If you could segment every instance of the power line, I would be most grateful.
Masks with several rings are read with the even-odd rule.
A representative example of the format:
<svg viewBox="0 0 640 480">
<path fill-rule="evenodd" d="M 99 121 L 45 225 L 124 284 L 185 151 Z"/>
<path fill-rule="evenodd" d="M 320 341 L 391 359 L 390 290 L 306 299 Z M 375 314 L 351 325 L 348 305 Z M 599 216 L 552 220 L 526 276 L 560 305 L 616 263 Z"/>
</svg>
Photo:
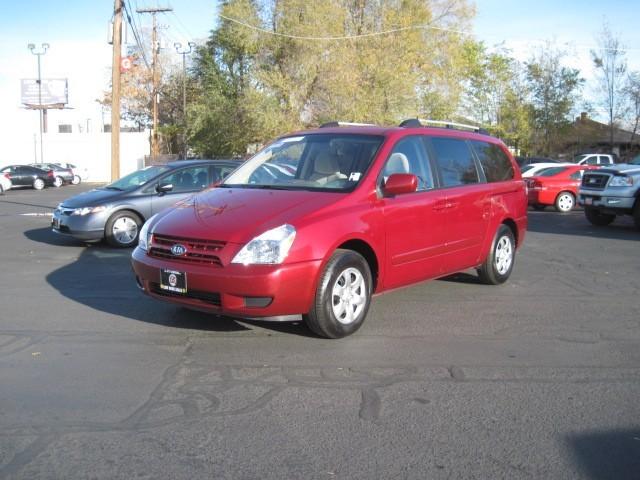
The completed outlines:
<svg viewBox="0 0 640 480">
<path fill-rule="evenodd" d="M 300 40 L 328 41 L 351 40 L 356 40 L 362 38 L 381 36 L 411 30 L 431 29 L 432 30 L 445 31 L 462 35 L 471 35 L 470 33 L 458 30 L 439 27 L 423 24 L 415 25 L 411 25 L 383 31 L 352 35 L 332 36 L 304 36 L 272 31 L 264 28 L 249 24 L 234 18 L 219 14 L 219 17 L 240 25 L 247 28 L 267 34 L 275 36 Z"/>
<path fill-rule="evenodd" d="M 123 4 L 126 14 L 127 21 L 131 28 L 137 45 L 140 51 L 145 64 L 150 69 L 150 65 L 146 57 L 145 50 L 139 35 L 138 30 L 136 27 L 135 22 L 132 18 L 130 14 L 131 8 L 129 0 L 126 0 L 126 4 Z"/>
<path fill-rule="evenodd" d="M 458 34 L 464 36 L 476 36 L 473 32 L 443 27 L 438 27 L 427 24 L 417 24 L 376 32 L 371 32 L 362 34 L 334 36 L 307 36 L 291 34 L 269 30 L 265 28 L 250 24 L 235 18 L 226 16 L 222 14 L 218 14 L 219 17 L 249 29 L 270 35 L 298 40 L 325 41 L 357 40 L 364 38 L 387 35 L 412 30 L 433 30 Z M 612 50 L 610 49 L 604 49 L 596 45 L 579 45 L 573 45 L 574 48 L 588 50 Z M 619 48 L 618 50 L 625 52 L 633 52 L 640 51 L 640 48 Z M 544 42 L 544 39 L 523 39 L 522 41 L 531 43 L 538 42 Z M 512 41 L 517 41 L 517 39 L 501 39 L 505 42 Z M 502 38 L 497 35 L 489 35 L 498 38 Z M 566 45 L 571 42 L 565 42 Z"/>
</svg>

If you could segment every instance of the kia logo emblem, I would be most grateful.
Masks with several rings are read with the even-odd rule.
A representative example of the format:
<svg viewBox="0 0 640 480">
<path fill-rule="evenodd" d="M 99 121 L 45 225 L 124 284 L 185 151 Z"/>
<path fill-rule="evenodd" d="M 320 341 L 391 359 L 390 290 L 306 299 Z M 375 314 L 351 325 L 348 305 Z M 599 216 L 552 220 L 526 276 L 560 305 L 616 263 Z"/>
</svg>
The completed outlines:
<svg viewBox="0 0 640 480">
<path fill-rule="evenodd" d="M 176 244 L 171 247 L 171 251 L 172 255 L 177 256 L 181 256 L 185 254 L 187 250 L 185 246 L 180 244 Z"/>
</svg>

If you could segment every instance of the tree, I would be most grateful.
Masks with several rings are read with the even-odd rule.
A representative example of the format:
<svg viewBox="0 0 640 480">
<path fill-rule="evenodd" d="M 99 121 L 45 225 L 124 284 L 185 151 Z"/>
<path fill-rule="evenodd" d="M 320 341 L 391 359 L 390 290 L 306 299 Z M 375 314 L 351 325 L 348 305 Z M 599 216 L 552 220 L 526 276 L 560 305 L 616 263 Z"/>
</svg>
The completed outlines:
<svg viewBox="0 0 640 480">
<path fill-rule="evenodd" d="M 613 150 L 613 139 L 615 124 L 623 118 L 624 114 L 624 85 L 627 68 L 625 56 L 625 52 L 618 39 L 612 33 L 607 23 L 605 23 L 599 38 L 599 50 L 590 52 L 594 65 L 599 76 L 599 87 L 601 98 L 601 102 L 608 112 L 608 120 L 610 135 L 610 141 L 611 147 Z"/>
<path fill-rule="evenodd" d="M 195 72 L 200 99 L 189 110 L 189 143 L 201 153 L 218 154 L 244 154 L 248 144 L 259 144 L 285 132 L 310 126 L 329 120 L 340 120 L 394 124 L 405 118 L 426 115 L 448 116 L 457 110 L 462 91 L 462 81 L 467 67 L 463 49 L 465 41 L 455 30 L 465 28 L 473 12 L 466 0 L 375 0 L 329 0 L 313 3 L 302 0 L 226 0 L 221 6 L 221 21 L 197 56 Z M 428 26 L 449 27 L 445 30 L 432 29 Z"/>
<path fill-rule="evenodd" d="M 629 108 L 629 115 L 632 127 L 632 132 L 630 140 L 630 143 L 632 143 L 640 125 L 640 72 L 630 72 L 627 79 L 627 83 L 624 89 L 624 92 L 628 100 Z"/>
<path fill-rule="evenodd" d="M 570 124 L 570 114 L 577 101 L 579 92 L 584 81 L 580 76 L 579 71 L 562 65 L 562 60 L 567 53 L 556 49 L 552 45 L 548 44 L 526 63 L 526 81 L 531 94 L 533 124 L 535 128 L 532 142 L 535 153 L 549 155 L 561 136 L 566 131 Z"/>
</svg>

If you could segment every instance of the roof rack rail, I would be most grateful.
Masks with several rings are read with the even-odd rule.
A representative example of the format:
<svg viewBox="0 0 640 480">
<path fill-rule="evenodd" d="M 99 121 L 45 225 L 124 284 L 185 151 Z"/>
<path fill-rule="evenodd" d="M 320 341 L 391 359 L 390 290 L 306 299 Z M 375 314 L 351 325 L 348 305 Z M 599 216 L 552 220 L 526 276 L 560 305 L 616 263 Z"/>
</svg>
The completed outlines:
<svg viewBox="0 0 640 480">
<path fill-rule="evenodd" d="M 334 127 L 351 126 L 376 126 L 375 124 L 367 123 L 346 122 L 338 121 L 330 121 L 332 122 L 328 122 L 321 124 L 319 128 L 330 128 Z"/>
<path fill-rule="evenodd" d="M 444 121 L 417 118 L 413 118 L 402 121 L 399 126 L 405 128 L 416 128 L 428 125 L 432 125 L 447 128 L 465 129 L 487 135 L 489 134 L 487 130 L 481 127 L 472 125 L 448 121 Z"/>
</svg>

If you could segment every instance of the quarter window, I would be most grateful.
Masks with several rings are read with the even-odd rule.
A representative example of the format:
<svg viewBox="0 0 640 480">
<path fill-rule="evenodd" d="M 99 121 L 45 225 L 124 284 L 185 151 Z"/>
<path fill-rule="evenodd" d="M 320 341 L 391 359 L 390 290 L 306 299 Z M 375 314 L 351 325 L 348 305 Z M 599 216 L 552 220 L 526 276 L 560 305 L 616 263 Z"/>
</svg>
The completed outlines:
<svg viewBox="0 0 640 480">
<path fill-rule="evenodd" d="M 508 157 L 499 146 L 485 142 L 473 141 L 471 143 L 474 150 L 477 155 L 484 172 L 487 182 L 498 182 L 513 179 L 514 173 L 512 164 Z"/>
<path fill-rule="evenodd" d="M 417 190 L 421 191 L 433 188 L 434 184 L 433 179 L 429 165 L 425 148 L 421 137 L 414 136 L 402 139 L 395 145 L 386 163 L 382 173 L 384 183 L 390 175 L 398 173 L 407 173 L 415 175 L 418 179 L 418 185 Z"/>
<path fill-rule="evenodd" d="M 452 138 L 435 137 L 431 139 L 431 143 L 436 155 L 436 160 L 442 176 L 443 187 L 448 187 L 462 185 L 479 183 L 479 177 L 475 162 L 466 141 Z"/>
</svg>

